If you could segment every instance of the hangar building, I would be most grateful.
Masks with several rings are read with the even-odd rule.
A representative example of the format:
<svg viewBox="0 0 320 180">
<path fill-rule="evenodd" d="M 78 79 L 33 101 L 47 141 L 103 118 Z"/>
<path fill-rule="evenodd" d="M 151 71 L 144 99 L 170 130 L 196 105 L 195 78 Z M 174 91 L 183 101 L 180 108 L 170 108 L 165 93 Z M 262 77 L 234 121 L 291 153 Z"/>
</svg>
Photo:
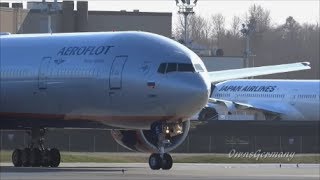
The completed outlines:
<svg viewBox="0 0 320 180">
<path fill-rule="evenodd" d="M 53 33 L 64 32 L 74 32 L 97 31 L 115 31 L 132 30 L 153 32 L 167 37 L 171 37 L 172 13 L 166 13 L 140 12 L 136 10 L 129 12 L 124 10 L 120 11 L 88 11 L 88 1 L 79 1 L 76 3 L 76 10 L 74 10 L 75 4 L 73 1 L 64 1 L 59 3 L 55 7 L 53 3 L 47 4 L 52 6 L 50 12 L 51 16 L 51 28 Z M 24 10 L 22 3 L 12 3 L 12 8 L 9 8 L 9 3 L 1 3 L 0 16 L 0 32 L 21 33 L 45 33 L 49 32 L 48 27 L 48 21 L 50 21 L 48 17 L 48 11 L 42 2 L 28 2 L 27 7 L 29 8 Z"/>
</svg>

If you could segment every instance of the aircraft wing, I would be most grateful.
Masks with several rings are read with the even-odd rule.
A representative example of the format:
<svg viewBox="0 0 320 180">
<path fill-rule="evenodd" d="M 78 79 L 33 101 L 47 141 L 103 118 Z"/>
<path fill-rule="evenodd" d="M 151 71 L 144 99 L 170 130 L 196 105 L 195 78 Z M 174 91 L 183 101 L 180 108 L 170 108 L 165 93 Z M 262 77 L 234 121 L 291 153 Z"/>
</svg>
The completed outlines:
<svg viewBox="0 0 320 180">
<path fill-rule="evenodd" d="M 238 110 L 255 110 L 260 111 L 271 114 L 278 115 L 284 114 L 288 113 L 288 110 L 285 108 L 287 107 L 282 107 L 281 105 L 277 105 L 273 104 L 272 105 L 257 103 L 259 102 L 243 103 L 239 102 L 231 101 L 220 99 L 210 98 L 209 101 L 209 103 L 217 104 L 226 106 L 229 112 L 232 112 Z"/>
<path fill-rule="evenodd" d="M 296 63 L 277 65 L 264 66 L 258 67 L 254 67 L 238 69 L 224 70 L 218 71 L 208 72 L 210 79 L 212 83 L 215 83 L 227 80 L 243 78 L 256 76 L 267 75 L 272 74 L 289 72 L 296 71 L 311 69 L 310 64 L 309 62 L 298 62 L 300 63 Z"/>
</svg>

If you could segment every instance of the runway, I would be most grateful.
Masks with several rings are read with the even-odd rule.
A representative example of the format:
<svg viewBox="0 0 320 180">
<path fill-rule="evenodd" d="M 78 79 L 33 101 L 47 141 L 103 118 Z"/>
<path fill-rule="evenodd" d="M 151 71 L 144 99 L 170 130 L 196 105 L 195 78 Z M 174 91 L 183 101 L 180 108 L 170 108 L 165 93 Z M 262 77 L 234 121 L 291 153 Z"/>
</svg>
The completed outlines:
<svg viewBox="0 0 320 180">
<path fill-rule="evenodd" d="M 173 180 L 186 180 L 190 179 L 217 180 L 266 180 L 270 179 L 275 180 L 299 180 L 303 179 L 312 180 L 319 180 L 320 166 L 319 164 L 300 164 L 298 168 L 295 164 L 281 164 L 281 168 L 279 164 L 207 164 L 175 163 L 171 170 L 162 170 L 156 171 L 150 170 L 146 163 L 62 163 L 59 168 L 15 168 L 9 163 L 0 163 L 1 169 L 0 180 L 45 180 L 43 179 L 53 180 L 125 180 L 129 179 L 138 180 L 150 179 L 155 180 L 162 180 L 166 179 Z"/>
</svg>

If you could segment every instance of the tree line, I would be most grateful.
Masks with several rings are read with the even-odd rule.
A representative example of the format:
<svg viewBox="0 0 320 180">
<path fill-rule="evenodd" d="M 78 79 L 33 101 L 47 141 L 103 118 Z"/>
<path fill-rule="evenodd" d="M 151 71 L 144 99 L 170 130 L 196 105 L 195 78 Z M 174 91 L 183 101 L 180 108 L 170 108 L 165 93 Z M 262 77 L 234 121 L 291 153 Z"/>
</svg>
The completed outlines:
<svg viewBox="0 0 320 180">
<path fill-rule="evenodd" d="M 214 15 L 209 18 L 205 18 L 199 15 L 189 16 L 187 29 L 188 35 L 188 39 L 191 40 L 210 49 L 215 48 L 223 48 L 225 56 L 241 56 L 244 54 L 245 44 L 244 37 L 241 31 L 243 25 L 254 24 L 254 31 L 251 37 L 250 44 L 251 51 L 254 56 L 250 58 L 250 66 L 256 66 L 289 63 L 300 61 L 307 61 L 311 62 L 312 70 L 293 73 L 288 73 L 280 75 L 275 75 L 276 78 L 313 79 L 320 79 L 319 52 L 319 23 L 315 24 L 305 23 L 301 24 L 295 20 L 293 16 L 289 16 L 279 25 L 272 25 L 270 11 L 259 5 L 252 5 L 243 17 L 234 16 L 228 29 L 226 27 L 225 17 L 219 13 Z M 173 33 L 174 38 L 178 39 L 182 39 L 185 31 L 183 17 L 181 16 Z"/>
</svg>

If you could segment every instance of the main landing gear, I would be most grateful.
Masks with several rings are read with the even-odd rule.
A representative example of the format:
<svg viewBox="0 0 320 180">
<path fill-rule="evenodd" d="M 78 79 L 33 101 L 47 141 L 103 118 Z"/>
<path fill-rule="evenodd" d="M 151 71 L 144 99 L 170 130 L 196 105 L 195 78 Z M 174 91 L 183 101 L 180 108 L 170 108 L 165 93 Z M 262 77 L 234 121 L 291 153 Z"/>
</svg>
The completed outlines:
<svg viewBox="0 0 320 180">
<path fill-rule="evenodd" d="M 15 167 L 41 167 L 39 166 L 46 167 L 58 167 L 61 159 L 59 150 L 55 148 L 50 149 L 46 149 L 44 146 L 44 141 L 45 129 L 35 128 L 30 131 L 28 131 L 28 133 L 31 137 L 31 143 L 26 148 L 22 149 L 15 149 L 12 154 L 12 163 L 13 163 Z"/>
<path fill-rule="evenodd" d="M 159 122 L 160 123 L 155 123 L 151 126 L 151 130 L 157 138 L 158 140 L 158 149 L 159 153 L 153 153 L 149 158 L 149 165 L 152 170 L 158 170 L 162 168 L 163 170 L 167 170 L 171 169 L 173 164 L 173 160 L 170 154 L 166 153 L 165 152 L 165 146 L 166 144 L 170 144 L 170 140 L 169 139 L 167 126 L 165 126 L 165 123 Z"/>
</svg>

